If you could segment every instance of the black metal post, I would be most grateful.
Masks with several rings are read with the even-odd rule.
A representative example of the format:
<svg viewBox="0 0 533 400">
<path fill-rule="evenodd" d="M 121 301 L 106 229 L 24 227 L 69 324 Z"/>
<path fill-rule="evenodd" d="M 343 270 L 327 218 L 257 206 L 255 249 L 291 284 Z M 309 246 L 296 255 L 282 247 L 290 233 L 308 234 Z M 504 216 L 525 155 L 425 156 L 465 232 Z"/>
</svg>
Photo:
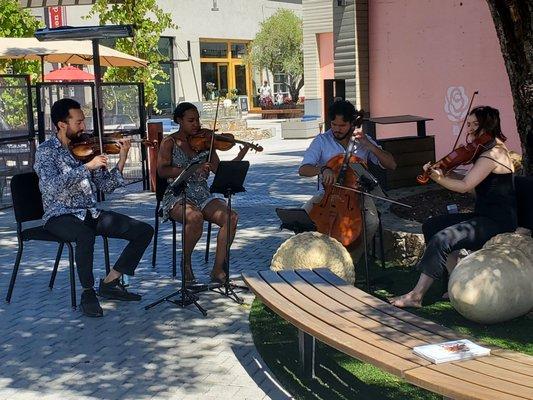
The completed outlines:
<svg viewBox="0 0 533 400">
<path fill-rule="evenodd" d="M 301 330 L 298 330 L 299 348 L 299 352 L 302 371 L 305 378 L 310 379 L 315 379 L 315 338 Z"/>
</svg>

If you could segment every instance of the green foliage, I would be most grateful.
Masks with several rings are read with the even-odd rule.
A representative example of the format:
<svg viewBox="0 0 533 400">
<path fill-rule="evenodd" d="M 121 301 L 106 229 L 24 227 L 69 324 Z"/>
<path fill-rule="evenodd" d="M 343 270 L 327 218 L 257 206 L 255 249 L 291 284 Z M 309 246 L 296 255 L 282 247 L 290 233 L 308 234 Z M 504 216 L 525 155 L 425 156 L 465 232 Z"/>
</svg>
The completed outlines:
<svg viewBox="0 0 533 400">
<path fill-rule="evenodd" d="M 292 10 L 281 9 L 261 24 L 260 30 L 257 34 L 250 48 L 249 61 L 257 68 L 261 69 L 266 68 L 272 73 L 286 73 L 289 77 L 289 91 L 294 101 L 297 101 L 300 90 L 304 85 L 303 72 L 303 34 L 302 21 Z"/>
<path fill-rule="evenodd" d="M 105 82 L 143 82 L 145 89 L 145 100 L 146 106 L 152 106 L 157 112 L 157 95 L 155 85 L 162 83 L 168 77 L 158 63 L 165 58 L 158 52 L 158 43 L 161 35 L 167 28 L 177 28 L 172 22 L 171 14 L 163 11 L 157 4 L 157 0 L 126 0 L 119 4 L 110 4 L 110 0 L 97 0 L 93 6 L 88 17 L 98 15 L 101 24 L 130 24 L 134 26 L 135 34 L 133 38 L 117 39 L 115 49 L 143 59 L 149 62 L 148 66 L 143 68 L 119 67 L 108 68 L 104 76 Z"/>
<path fill-rule="evenodd" d="M 0 37 L 32 37 L 36 29 L 40 27 L 40 22 L 26 10 L 20 8 L 17 0 L 0 0 L 0 33 Z M 33 80 L 40 79 L 40 63 L 37 61 L 11 60 L 0 60 L 0 72 L 5 73 L 8 69 L 12 70 L 14 74 L 30 74 Z"/>
<path fill-rule="evenodd" d="M 27 94 L 25 83 L 18 78 L 4 79 L 2 83 L 3 89 L 0 93 L 0 112 L 4 121 L 13 129 L 27 129 L 27 115 L 26 111 L 27 99 Z M 0 37 L 32 37 L 36 29 L 40 27 L 40 22 L 26 10 L 20 8 L 17 0 L 0 0 Z M 14 60 L 0 60 L 0 73 L 4 73 L 11 72 L 15 74 L 30 75 L 33 81 L 40 80 L 40 62 L 36 61 Z"/>
</svg>

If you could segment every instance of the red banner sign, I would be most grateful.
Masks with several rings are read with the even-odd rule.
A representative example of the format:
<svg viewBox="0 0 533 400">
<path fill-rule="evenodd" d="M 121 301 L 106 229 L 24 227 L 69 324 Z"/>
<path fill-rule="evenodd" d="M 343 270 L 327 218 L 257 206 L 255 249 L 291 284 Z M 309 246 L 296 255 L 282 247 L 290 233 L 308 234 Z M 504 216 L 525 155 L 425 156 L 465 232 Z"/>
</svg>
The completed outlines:
<svg viewBox="0 0 533 400">
<path fill-rule="evenodd" d="M 58 7 L 48 7 L 49 18 L 50 24 L 49 28 L 56 28 L 67 25 L 66 24 L 66 22 L 65 7 L 61 6 L 56 6 Z"/>
</svg>

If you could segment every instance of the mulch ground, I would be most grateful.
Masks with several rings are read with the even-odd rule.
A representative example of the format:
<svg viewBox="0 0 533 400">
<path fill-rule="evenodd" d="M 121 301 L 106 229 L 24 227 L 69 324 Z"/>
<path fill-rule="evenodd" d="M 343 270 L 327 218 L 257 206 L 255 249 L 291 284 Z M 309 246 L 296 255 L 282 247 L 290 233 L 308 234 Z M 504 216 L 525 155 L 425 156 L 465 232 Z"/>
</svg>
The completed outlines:
<svg viewBox="0 0 533 400">
<path fill-rule="evenodd" d="M 448 213 L 447 206 L 453 204 L 457 205 L 458 212 L 469 212 L 473 211 L 474 205 L 474 200 L 473 195 L 469 193 L 465 194 L 458 193 L 447 190 L 440 190 L 438 189 L 398 199 L 398 201 L 413 206 L 413 208 L 408 208 L 393 204 L 390 208 L 391 212 L 400 218 L 422 222 L 431 216 L 439 215 Z"/>
</svg>

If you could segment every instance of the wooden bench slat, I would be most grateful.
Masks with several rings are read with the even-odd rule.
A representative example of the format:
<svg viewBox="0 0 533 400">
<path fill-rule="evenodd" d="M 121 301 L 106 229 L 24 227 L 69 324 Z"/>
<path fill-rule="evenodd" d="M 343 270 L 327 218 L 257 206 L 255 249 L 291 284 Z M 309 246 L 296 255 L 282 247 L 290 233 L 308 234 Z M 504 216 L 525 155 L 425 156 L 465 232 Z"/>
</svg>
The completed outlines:
<svg viewBox="0 0 533 400">
<path fill-rule="evenodd" d="M 533 367 L 533 356 L 504 349 L 498 349 L 491 352 L 495 355 L 497 355 L 500 357 L 515 361 L 524 364 L 528 366 Z"/>
<path fill-rule="evenodd" d="M 435 365 L 430 365 L 428 368 L 462 380 L 466 382 L 470 382 L 493 390 L 497 390 L 510 395 L 527 399 L 533 399 L 533 389 L 526 386 L 501 379 L 498 377 L 491 377 L 477 371 L 464 367 L 463 363 L 469 364 L 469 361 L 460 362 L 446 363 Z"/>
<path fill-rule="evenodd" d="M 417 324 L 413 321 L 407 321 L 401 320 L 385 312 L 383 312 L 378 308 L 367 305 L 355 297 L 350 296 L 336 286 L 328 285 L 315 285 L 319 282 L 323 282 L 323 279 L 312 270 L 297 270 L 296 273 L 308 282 L 314 285 L 316 289 L 334 299 L 338 302 L 365 316 L 366 318 L 374 320 L 377 324 L 384 324 L 398 331 L 419 339 L 428 343 L 432 343 L 449 340 L 449 337 L 445 337 L 425 329 L 426 321 L 421 324 Z M 455 339 L 462 338 L 460 334 L 456 334 Z"/>
<path fill-rule="evenodd" d="M 331 332 L 334 333 L 339 330 L 375 347 L 375 349 L 379 349 L 419 365 L 429 365 L 428 361 L 412 353 L 411 348 L 406 346 L 402 343 L 389 341 L 372 332 L 360 327 L 329 311 L 321 305 L 310 300 L 304 296 L 290 284 L 288 286 L 278 273 L 271 271 L 265 271 L 260 273 L 264 280 L 268 282 L 280 295 L 297 306 L 305 310 L 331 327 Z M 417 340 L 416 344 L 423 344 L 423 342 Z M 307 284 L 308 289 L 313 288 Z"/>
<path fill-rule="evenodd" d="M 423 340 L 406 334 L 398 330 L 379 322 L 378 319 L 387 317 L 382 313 L 376 313 L 372 316 L 377 319 L 375 320 L 368 316 L 352 310 L 350 307 L 339 302 L 335 296 L 329 296 L 323 293 L 319 288 L 332 287 L 329 285 L 325 285 L 323 279 L 321 283 L 316 279 L 312 283 L 302 280 L 302 277 L 294 271 L 287 270 L 278 272 L 280 276 L 304 296 L 314 303 L 322 305 L 325 309 L 354 324 L 369 332 L 371 332 L 398 344 L 404 347 L 411 349 L 416 346 L 427 344 L 429 340 Z M 435 342 L 435 334 L 432 341 Z"/>
<path fill-rule="evenodd" d="M 478 359 L 482 362 L 500 367 L 508 370 L 514 372 L 524 375 L 529 379 L 533 381 L 533 367 L 529 365 L 507 358 L 501 357 L 498 353 L 498 351 L 490 351 L 494 355 L 490 357 L 485 357 Z"/>
<path fill-rule="evenodd" d="M 456 378 L 431 369 L 427 367 L 420 367 L 405 372 L 405 379 L 410 383 L 436 393 L 458 400 L 477 400 L 481 399 L 488 400 L 522 400 L 523 398 L 511 395 L 500 391 L 482 387 L 475 383 L 467 382 L 460 378 Z"/>
<path fill-rule="evenodd" d="M 531 388 L 533 388 L 533 379 L 517 371 L 502 367 L 501 363 L 502 359 L 499 357 L 489 356 L 487 357 L 483 357 L 473 360 L 466 361 L 461 363 L 461 367 L 479 372 L 485 375 L 511 382 Z M 493 360 L 493 363 L 483 362 L 486 360 Z"/>
<path fill-rule="evenodd" d="M 378 298 L 374 297 L 359 289 L 346 283 L 346 282 L 326 268 L 313 270 L 326 281 L 335 286 L 347 294 L 367 305 L 393 317 L 410 323 L 430 332 L 434 333 L 450 340 L 454 340 L 458 338 L 458 333 L 448 328 L 417 316 L 406 311 L 386 303 Z"/>
<path fill-rule="evenodd" d="M 290 302 L 276 291 L 261 277 L 259 273 L 244 273 L 243 276 L 245 282 L 262 302 L 286 320 L 298 328 L 330 346 L 346 354 L 377 366 L 382 369 L 398 376 L 402 376 L 404 371 L 418 366 L 418 364 L 408 361 L 370 345 L 344 332 L 337 330 L 332 330 L 330 325 L 325 323 L 312 315 L 306 310 L 301 308 Z M 305 323 L 300 322 L 305 319 Z"/>
</svg>

